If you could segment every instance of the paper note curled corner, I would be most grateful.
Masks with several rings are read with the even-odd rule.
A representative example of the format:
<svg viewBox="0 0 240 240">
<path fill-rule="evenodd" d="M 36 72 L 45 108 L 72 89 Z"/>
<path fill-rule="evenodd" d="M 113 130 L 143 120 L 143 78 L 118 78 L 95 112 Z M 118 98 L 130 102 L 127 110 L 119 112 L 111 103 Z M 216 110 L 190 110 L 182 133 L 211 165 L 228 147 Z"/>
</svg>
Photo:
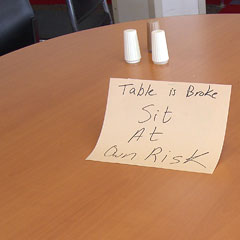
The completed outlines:
<svg viewBox="0 0 240 240">
<path fill-rule="evenodd" d="M 219 160 L 223 145 L 225 135 L 229 106 L 231 90 L 231 85 L 227 85 L 195 83 L 169 82 L 132 79 L 125 79 L 111 78 L 110 82 L 107 105 L 104 121 L 101 133 L 97 143 L 94 149 L 87 159 L 88 160 L 144 166 L 170 169 L 206 173 L 213 173 Z"/>
</svg>

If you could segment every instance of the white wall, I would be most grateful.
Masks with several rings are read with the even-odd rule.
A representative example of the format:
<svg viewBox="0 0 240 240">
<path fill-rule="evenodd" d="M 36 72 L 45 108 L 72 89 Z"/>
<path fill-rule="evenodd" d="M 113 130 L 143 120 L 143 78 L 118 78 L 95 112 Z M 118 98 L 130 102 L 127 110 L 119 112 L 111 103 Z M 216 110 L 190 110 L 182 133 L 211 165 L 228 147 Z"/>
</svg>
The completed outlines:
<svg viewBox="0 0 240 240">
<path fill-rule="evenodd" d="M 149 18 L 148 0 L 112 0 L 114 17 L 115 22 L 121 22 L 132 21 L 141 19 L 145 19 Z"/>
<path fill-rule="evenodd" d="M 206 5 L 205 0 L 112 0 L 114 17 L 115 22 L 123 22 L 158 17 L 172 16 L 181 15 L 202 14 L 206 13 Z"/>
<path fill-rule="evenodd" d="M 187 15 L 198 14 L 198 0 L 162 0 L 162 14 L 164 17 L 167 16 Z"/>
</svg>

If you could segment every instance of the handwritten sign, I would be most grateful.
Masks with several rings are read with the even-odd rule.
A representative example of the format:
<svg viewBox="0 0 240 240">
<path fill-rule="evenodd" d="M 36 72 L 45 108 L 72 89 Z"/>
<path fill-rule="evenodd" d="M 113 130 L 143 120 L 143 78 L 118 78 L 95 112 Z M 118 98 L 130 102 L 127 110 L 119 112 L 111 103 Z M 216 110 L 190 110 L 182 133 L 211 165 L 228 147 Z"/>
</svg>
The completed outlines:
<svg viewBox="0 0 240 240">
<path fill-rule="evenodd" d="M 112 78 L 110 82 L 108 99 L 104 122 L 101 133 L 95 148 L 87 159 L 88 160 L 136 165 L 187 171 L 207 173 L 213 173 L 221 154 L 226 128 L 231 90 L 231 85 L 225 85 L 194 83 L 168 82 L 158 81 L 126 79 L 120 79 Z"/>
</svg>

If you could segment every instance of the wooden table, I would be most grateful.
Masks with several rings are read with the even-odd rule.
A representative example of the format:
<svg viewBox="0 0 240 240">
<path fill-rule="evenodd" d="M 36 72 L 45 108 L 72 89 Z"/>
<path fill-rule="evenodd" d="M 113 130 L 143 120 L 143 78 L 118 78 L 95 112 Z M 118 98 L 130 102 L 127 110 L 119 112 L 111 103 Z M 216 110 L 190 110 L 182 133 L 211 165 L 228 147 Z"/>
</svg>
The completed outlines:
<svg viewBox="0 0 240 240">
<path fill-rule="evenodd" d="M 192 240 L 201 239 L 215 240 L 224 239 L 240 239 L 240 116 L 239 112 L 240 96 L 240 15 L 207 15 L 164 18 L 160 19 L 162 28 L 166 30 L 170 59 L 169 64 L 162 66 L 154 65 L 147 50 L 146 21 L 140 21 L 114 25 L 68 35 L 31 46 L 0 58 L 0 230 L 0 239 L 34 240 L 91 239 L 89 240 L 164 239 Z M 175 81 L 216 83 L 233 85 L 228 123 L 225 141 L 220 161 L 213 175 L 89 161 L 84 161 L 96 144 L 103 121 L 110 77 L 117 77 Z M 134 65 L 126 64 L 123 60 L 123 31 L 127 28 L 137 28 L 142 54 L 142 62 Z"/>
</svg>

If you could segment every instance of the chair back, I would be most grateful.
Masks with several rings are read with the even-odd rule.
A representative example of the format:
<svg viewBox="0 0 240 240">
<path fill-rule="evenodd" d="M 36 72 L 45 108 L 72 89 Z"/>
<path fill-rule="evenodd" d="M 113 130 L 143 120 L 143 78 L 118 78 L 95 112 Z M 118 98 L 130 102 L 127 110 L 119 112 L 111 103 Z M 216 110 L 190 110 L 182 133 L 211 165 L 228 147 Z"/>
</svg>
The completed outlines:
<svg viewBox="0 0 240 240">
<path fill-rule="evenodd" d="M 103 4 L 104 1 L 102 0 L 66 0 L 70 17 L 70 18 L 74 31 L 79 31 L 78 24 L 79 23 L 83 21 L 88 17 L 97 9 L 100 4 Z"/>
<path fill-rule="evenodd" d="M 38 41 L 38 36 L 37 31 L 36 20 L 34 17 L 34 13 L 32 8 L 28 0 L 0 0 L 0 55 L 2 55 L 18 49 L 34 43 Z"/>
</svg>

